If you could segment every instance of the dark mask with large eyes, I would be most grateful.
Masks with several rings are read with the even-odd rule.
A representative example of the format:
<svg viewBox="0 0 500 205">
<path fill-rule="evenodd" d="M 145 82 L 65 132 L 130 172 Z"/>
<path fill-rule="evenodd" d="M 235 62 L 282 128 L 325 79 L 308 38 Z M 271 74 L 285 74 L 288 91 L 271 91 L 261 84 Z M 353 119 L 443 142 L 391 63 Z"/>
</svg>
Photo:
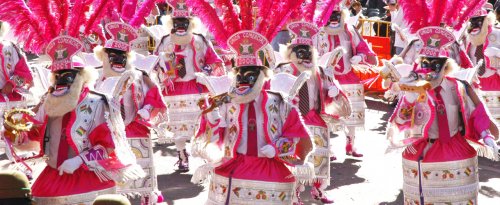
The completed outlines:
<svg viewBox="0 0 500 205">
<path fill-rule="evenodd" d="M 469 19 L 470 24 L 468 28 L 468 33 L 475 35 L 479 33 L 480 32 L 485 19 L 485 16 L 476 16 L 478 17 L 473 17 Z"/>
<path fill-rule="evenodd" d="M 303 60 L 307 60 L 311 61 L 312 59 L 312 52 L 310 50 L 310 46 L 308 45 L 297 45 L 292 48 L 292 52 L 294 52 L 296 54 L 297 58 Z"/>
<path fill-rule="evenodd" d="M 257 80 L 261 71 L 261 67 L 257 66 L 246 66 L 242 67 L 236 68 L 236 86 L 234 92 L 239 95 L 245 95 L 249 93 L 251 91 Z"/>
<path fill-rule="evenodd" d="M 341 11 L 333 11 L 329 19 L 328 24 L 337 23 L 337 24 L 340 23 L 341 19 Z"/>
<path fill-rule="evenodd" d="M 106 49 L 106 53 L 108 54 L 108 59 L 112 70 L 118 73 L 122 73 L 126 70 L 127 58 L 127 53 L 124 51 L 113 49 Z"/>
<path fill-rule="evenodd" d="M 172 34 L 180 35 L 182 36 L 187 34 L 187 31 L 190 24 L 190 20 L 187 18 L 174 18 L 173 21 L 173 27 L 171 31 Z"/>
<path fill-rule="evenodd" d="M 417 70 L 418 77 L 423 79 L 429 81 L 436 79 L 437 79 L 440 73 L 444 67 L 448 58 L 446 57 L 421 57 L 420 66 L 420 68 L 418 72 Z"/>
<path fill-rule="evenodd" d="M 71 86 L 75 80 L 79 71 L 80 70 L 73 70 L 67 69 L 65 70 L 61 70 L 57 71 L 53 74 L 55 79 L 55 85 L 53 86 L 49 89 L 49 93 L 50 93 L 55 96 L 62 96 L 68 93 Z"/>
</svg>

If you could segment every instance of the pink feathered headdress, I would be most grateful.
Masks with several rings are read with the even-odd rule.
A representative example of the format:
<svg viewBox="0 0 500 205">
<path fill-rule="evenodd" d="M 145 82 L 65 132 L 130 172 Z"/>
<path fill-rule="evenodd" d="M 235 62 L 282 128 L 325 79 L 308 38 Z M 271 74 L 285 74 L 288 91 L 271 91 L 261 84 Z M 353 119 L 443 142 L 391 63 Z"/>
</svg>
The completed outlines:
<svg viewBox="0 0 500 205">
<path fill-rule="evenodd" d="M 66 32 L 69 35 L 76 38 L 80 38 L 80 29 L 83 25 L 86 29 L 95 27 L 99 23 L 101 10 L 95 8 L 90 14 L 90 19 L 87 19 L 86 14 L 88 12 L 93 0 L 75 0 L 73 7 L 69 10 L 69 0 L 30 0 L 27 6 L 24 0 L 2 0 L 0 3 L 0 21 L 8 22 L 12 26 L 14 33 L 19 43 L 23 45 L 25 50 L 38 54 L 43 53 L 45 48 L 50 41 L 55 38 Z M 108 0 L 96 0 L 96 6 L 105 7 L 108 5 Z"/>
<path fill-rule="evenodd" d="M 484 3 L 487 0 L 418 0 L 412 1 L 407 0 L 398 2 L 399 3 L 404 13 L 404 19 L 409 23 L 410 32 L 415 33 L 420 29 L 429 26 L 438 26 L 442 23 L 452 27 L 456 30 L 460 29 L 465 21 L 471 17 Z"/>
<path fill-rule="evenodd" d="M 186 0 L 187 6 L 193 8 L 192 13 L 197 16 L 198 16 L 209 30 L 215 37 L 215 41 L 222 47 L 226 49 L 228 48 L 227 42 L 230 36 L 241 30 L 252 30 L 264 36 L 268 41 L 272 41 L 274 37 L 287 21 L 295 10 L 301 5 L 304 0 L 257 0 L 256 5 L 252 5 L 252 0 L 241 0 L 239 1 L 241 20 L 234 8 L 231 0 L 215 0 L 214 3 L 216 8 L 222 8 L 222 13 L 220 18 L 214 7 L 204 0 Z M 254 7 L 257 7 L 257 14 L 255 17 L 255 22 L 254 24 L 253 11 Z"/>
</svg>

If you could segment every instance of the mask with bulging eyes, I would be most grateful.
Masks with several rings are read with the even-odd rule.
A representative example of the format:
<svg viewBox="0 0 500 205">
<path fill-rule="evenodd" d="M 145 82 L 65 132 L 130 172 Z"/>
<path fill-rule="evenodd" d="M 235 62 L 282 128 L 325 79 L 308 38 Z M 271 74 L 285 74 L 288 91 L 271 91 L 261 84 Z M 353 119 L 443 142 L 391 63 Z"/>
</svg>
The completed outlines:
<svg viewBox="0 0 500 205">
<path fill-rule="evenodd" d="M 71 86 L 75 80 L 76 77 L 79 72 L 79 70 L 75 70 L 65 69 L 66 70 L 61 70 L 57 71 L 53 74 L 55 79 L 55 85 L 54 85 L 49 89 L 49 93 L 54 96 L 61 96 L 66 95 L 69 91 Z"/>
<path fill-rule="evenodd" d="M 308 68 L 312 67 L 312 53 L 309 45 L 297 45 L 292 48 L 292 52 L 294 52 L 298 60 L 297 64 L 301 64 Z"/>
<path fill-rule="evenodd" d="M 469 27 L 467 29 L 468 33 L 470 33 L 472 35 L 476 35 L 480 33 L 481 31 L 481 29 L 485 19 L 485 16 L 476 16 L 478 17 L 473 17 L 469 19 L 470 25 L 469 23 Z"/>
<path fill-rule="evenodd" d="M 124 51 L 113 49 L 106 49 L 106 53 L 108 54 L 108 59 L 112 70 L 118 73 L 122 73 L 126 70 L 127 58 L 127 53 Z"/>
<path fill-rule="evenodd" d="M 187 31 L 190 24 L 190 20 L 187 18 L 174 18 L 173 21 L 173 27 L 171 31 L 171 34 L 175 34 L 179 36 L 183 36 L 187 34 Z"/>
<path fill-rule="evenodd" d="M 412 77 L 418 79 L 422 79 L 427 81 L 431 81 L 439 78 L 445 65 L 448 58 L 446 57 L 421 57 L 420 66 L 420 68 L 414 73 Z"/>
<path fill-rule="evenodd" d="M 327 25 L 332 28 L 336 28 L 340 27 L 341 23 L 341 11 L 333 11 L 330 17 Z"/>
<path fill-rule="evenodd" d="M 238 95 L 245 95 L 249 93 L 250 93 L 258 78 L 261 71 L 261 68 L 258 66 L 246 66 L 242 67 L 236 68 L 236 85 L 233 92 L 237 94 Z"/>
</svg>

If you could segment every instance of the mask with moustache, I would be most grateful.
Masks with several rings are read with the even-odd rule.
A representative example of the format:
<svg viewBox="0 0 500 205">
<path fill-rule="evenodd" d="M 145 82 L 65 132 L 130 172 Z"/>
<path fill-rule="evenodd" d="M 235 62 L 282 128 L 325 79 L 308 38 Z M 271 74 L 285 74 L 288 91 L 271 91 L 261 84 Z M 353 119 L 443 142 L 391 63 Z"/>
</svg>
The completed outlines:
<svg viewBox="0 0 500 205">
<path fill-rule="evenodd" d="M 480 45 L 485 43 L 488 32 L 488 21 L 485 16 L 477 16 L 469 19 L 469 25 L 467 29 L 468 37 L 471 43 L 476 46 Z"/>
<path fill-rule="evenodd" d="M 187 18 L 173 18 L 172 20 L 173 26 L 171 30 L 171 37 L 174 43 L 178 45 L 185 45 L 189 43 L 191 41 L 192 35 L 190 28 L 192 26 L 189 19 Z"/>
<path fill-rule="evenodd" d="M 433 89 L 440 85 L 444 77 L 445 73 L 445 69 L 448 58 L 446 57 L 428 57 L 422 56 L 420 62 L 420 68 L 410 74 L 411 78 L 415 80 L 423 80 L 428 81 Z"/>
<path fill-rule="evenodd" d="M 328 21 L 326 27 L 325 25 L 324 29 L 327 34 L 336 34 L 343 30 L 343 25 L 344 23 L 342 17 L 342 11 L 333 11 Z"/>
<path fill-rule="evenodd" d="M 298 69 L 302 72 L 314 68 L 313 55 L 313 53 L 311 49 L 311 46 L 307 45 L 297 45 L 292 47 L 290 56 L 290 60 L 293 64 L 297 66 Z"/>
<path fill-rule="evenodd" d="M 126 71 L 130 69 L 130 66 L 128 62 L 128 53 L 124 51 L 118 50 L 117 49 L 105 48 L 104 52 L 107 55 L 103 55 L 102 59 L 103 63 L 103 73 L 104 77 L 107 77 L 120 76 Z"/>
<path fill-rule="evenodd" d="M 235 82 L 232 87 L 230 93 L 231 98 L 232 96 L 232 101 L 236 103 L 247 103 L 255 99 L 260 93 L 265 80 L 265 75 L 263 71 L 261 66 L 246 66 L 242 67 L 235 68 L 236 77 L 235 78 Z"/>
<path fill-rule="evenodd" d="M 81 74 L 80 75 L 80 70 L 67 69 L 65 70 L 60 70 L 53 73 L 54 85 L 49 88 L 49 95 L 48 95 L 44 105 L 45 110 L 48 116 L 55 117 L 62 116 L 72 110 L 77 106 L 80 95 L 85 82 Z"/>
</svg>

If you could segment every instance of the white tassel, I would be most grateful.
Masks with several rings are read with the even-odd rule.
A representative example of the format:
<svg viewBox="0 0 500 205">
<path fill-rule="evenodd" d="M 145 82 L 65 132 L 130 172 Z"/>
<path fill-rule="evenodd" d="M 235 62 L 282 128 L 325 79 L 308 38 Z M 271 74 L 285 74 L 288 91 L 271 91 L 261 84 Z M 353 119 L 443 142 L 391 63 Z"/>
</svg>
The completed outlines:
<svg viewBox="0 0 500 205">
<path fill-rule="evenodd" d="M 197 168 L 194 173 L 191 179 L 191 182 L 194 184 L 202 184 L 208 182 L 213 172 L 214 168 L 210 163 L 207 163 Z"/>
<path fill-rule="evenodd" d="M 315 173 L 314 166 L 310 163 L 306 163 L 303 165 L 297 165 L 291 169 L 292 172 L 294 176 L 299 182 L 304 184 L 308 184 L 312 183 L 315 177 Z"/>
<path fill-rule="evenodd" d="M 487 158 L 494 161 L 499 161 L 500 159 L 500 157 L 498 153 L 493 150 L 493 148 L 473 142 L 469 140 L 467 140 L 472 147 L 476 150 L 478 156 Z"/>
</svg>

